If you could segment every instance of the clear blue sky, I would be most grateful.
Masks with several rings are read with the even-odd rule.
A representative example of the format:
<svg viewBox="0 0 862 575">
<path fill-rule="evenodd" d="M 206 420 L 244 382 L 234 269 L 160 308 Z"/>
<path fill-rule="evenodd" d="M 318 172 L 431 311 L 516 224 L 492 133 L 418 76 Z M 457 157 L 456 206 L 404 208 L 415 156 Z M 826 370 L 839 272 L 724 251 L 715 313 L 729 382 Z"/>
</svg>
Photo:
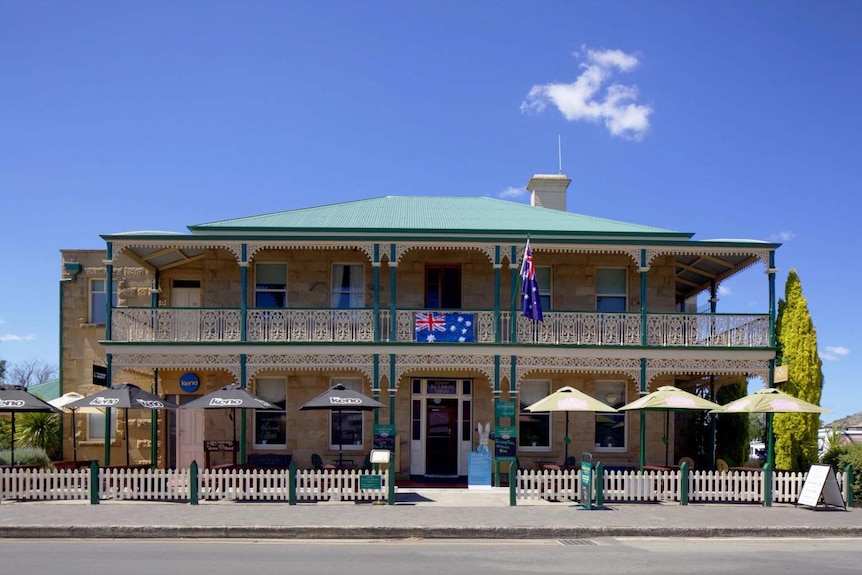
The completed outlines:
<svg viewBox="0 0 862 575">
<path fill-rule="evenodd" d="M 564 173 L 573 179 L 569 194 L 569 211 L 695 233 L 695 239 L 742 238 L 784 242 L 777 254 L 779 294 L 791 267 L 799 272 L 824 360 L 826 421 L 862 410 L 860 327 L 862 305 L 851 296 L 860 285 L 859 191 L 862 173 L 860 96 L 862 92 L 862 3 L 853 1 L 712 2 L 500 1 L 355 2 L 223 1 L 152 2 L 0 0 L 0 187 L 3 208 L 0 232 L 0 357 L 13 365 L 30 359 L 58 362 L 58 281 L 61 276 L 61 248 L 105 248 L 99 234 L 138 230 L 186 231 L 186 225 L 382 195 L 478 195 L 529 201 L 522 188 L 533 173 L 557 173 L 559 135 Z M 766 312 L 769 289 L 761 266 L 723 285 L 719 312 Z"/>
</svg>

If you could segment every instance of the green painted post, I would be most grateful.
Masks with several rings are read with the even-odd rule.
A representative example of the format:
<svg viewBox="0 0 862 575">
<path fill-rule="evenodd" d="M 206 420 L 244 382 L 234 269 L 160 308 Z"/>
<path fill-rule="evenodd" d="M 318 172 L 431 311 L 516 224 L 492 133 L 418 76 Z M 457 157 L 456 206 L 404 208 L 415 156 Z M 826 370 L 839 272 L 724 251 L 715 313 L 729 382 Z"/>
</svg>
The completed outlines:
<svg viewBox="0 0 862 575">
<path fill-rule="evenodd" d="M 595 496 L 596 506 L 598 509 L 602 509 L 604 500 L 603 493 L 604 484 L 603 479 L 603 464 L 599 461 L 595 466 L 595 471 L 594 469 L 595 477 L 594 481 L 595 483 Z"/>
<path fill-rule="evenodd" d="M 199 501 L 199 494 L 198 490 L 199 480 L 199 471 L 197 462 L 193 460 L 190 466 L 189 489 L 189 497 L 191 505 L 197 505 Z"/>
<path fill-rule="evenodd" d="M 771 463 L 767 463 L 763 468 L 762 474 L 763 480 L 763 484 L 762 489 L 764 497 L 764 506 L 768 507 L 772 507 L 772 501 L 773 469 Z"/>
<path fill-rule="evenodd" d="M 92 461 L 90 465 L 90 503 L 93 505 L 99 505 L 99 487 L 100 483 L 99 472 L 99 467 L 97 461 Z"/>
<path fill-rule="evenodd" d="M 389 505 L 395 505 L 395 486 L 394 475 L 392 472 L 392 468 L 393 462 L 387 465 L 386 473 L 387 477 L 388 490 L 387 503 Z"/>
<path fill-rule="evenodd" d="M 289 467 L 289 505 L 296 505 L 296 465 L 292 458 Z"/>
<path fill-rule="evenodd" d="M 516 498 L 517 480 L 516 475 L 517 471 L 516 467 L 516 461 L 511 459 L 509 466 L 509 486 L 510 506 L 516 506 L 517 504 Z"/>
<path fill-rule="evenodd" d="M 847 464 L 845 467 L 845 502 L 847 507 L 854 507 L 854 491 L 853 489 L 855 480 L 854 475 L 854 470 L 851 464 Z"/>
<path fill-rule="evenodd" d="M 683 462 L 680 468 L 680 506 L 687 506 L 689 501 L 689 467 L 687 462 Z"/>
</svg>

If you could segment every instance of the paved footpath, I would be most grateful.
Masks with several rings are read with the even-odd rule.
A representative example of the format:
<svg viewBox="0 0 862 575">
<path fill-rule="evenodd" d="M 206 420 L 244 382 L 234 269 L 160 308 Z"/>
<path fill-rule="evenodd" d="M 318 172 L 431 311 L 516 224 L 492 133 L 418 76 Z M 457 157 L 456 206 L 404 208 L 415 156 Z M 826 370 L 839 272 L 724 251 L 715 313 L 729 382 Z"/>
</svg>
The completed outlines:
<svg viewBox="0 0 862 575">
<path fill-rule="evenodd" d="M 862 537 L 862 508 L 817 508 L 780 504 L 768 508 L 753 504 L 691 504 L 683 507 L 676 503 L 609 504 L 603 509 L 587 510 L 569 503 L 521 502 L 511 508 L 507 490 L 398 489 L 395 505 L 375 505 L 367 503 L 311 503 L 294 505 L 265 502 L 204 502 L 194 506 L 184 503 L 102 501 L 98 506 L 83 502 L 0 502 L 0 538 L 281 538 L 300 539 L 461 538 L 550 538 L 571 539 L 610 536 L 677 537 L 742 537 L 765 536 L 798 537 Z"/>
</svg>

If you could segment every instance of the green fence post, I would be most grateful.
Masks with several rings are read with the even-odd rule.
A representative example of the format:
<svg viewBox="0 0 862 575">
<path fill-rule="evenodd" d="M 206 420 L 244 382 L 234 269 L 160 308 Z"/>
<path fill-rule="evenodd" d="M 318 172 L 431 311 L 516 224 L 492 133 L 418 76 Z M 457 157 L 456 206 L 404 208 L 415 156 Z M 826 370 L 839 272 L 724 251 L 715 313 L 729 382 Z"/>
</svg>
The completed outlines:
<svg viewBox="0 0 862 575">
<path fill-rule="evenodd" d="M 197 505 L 199 501 L 199 494 L 198 490 L 199 480 L 199 471 L 197 462 L 193 460 L 189 469 L 190 473 L 189 480 L 189 497 L 191 505 Z"/>
<path fill-rule="evenodd" d="M 603 464 L 599 461 L 595 466 L 594 475 L 595 473 L 595 489 L 596 497 L 595 495 L 596 506 L 598 509 L 602 509 L 604 500 L 603 493 L 604 484 L 603 477 Z"/>
<path fill-rule="evenodd" d="M 296 505 L 296 493 L 297 489 L 296 482 L 296 465 L 292 458 L 288 468 L 289 472 L 289 505 Z"/>
<path fill-rule="evenodd" d="M 687 462 L 683 462 L 680 468 L 680 506 L 687 506 L 689 501 L 689 466 Z"/>
<path fill-rule="evenodd" d="M 395 484 L 394 475 L 392 471 L 392 463 L 387 465 L 386 471 L 388 484 L 388 492 L 387 501 L 388 505 L 395 505 Z"/>
<path fill-rule="evenodd" d="M 517 496 L 516 498 L 517 490 L 517 477 L 516 479 L 517 469 L 516 460 L 509 461 L 509 486 L 510 506 L 517 506 Z"/>
<path fill-rule="evenodd" d="M 93 506 L 99 504 L 99 487 L 100 483 L 99 468 L 97 461 L 92 461 L 90 465 L 90 502 Z"/>
<path fill-rule="evenodd" d="M 768 507 L 772 506 L 773 495 L 772 491 L 773 483 L 773 470 L 771 464 L 767 463 L 763 468 L 763 485 L 762 489 L 764 498 L 764 506 Z"/>
<path fill-rule="evenodd" d="M 848 463 L 845 467 L 845 502 L 847 507 L 854 507 L 854 489 L 853 489 L 855 481 L 854 474 L 854 470 L 851 464 Z"/>
</svg>

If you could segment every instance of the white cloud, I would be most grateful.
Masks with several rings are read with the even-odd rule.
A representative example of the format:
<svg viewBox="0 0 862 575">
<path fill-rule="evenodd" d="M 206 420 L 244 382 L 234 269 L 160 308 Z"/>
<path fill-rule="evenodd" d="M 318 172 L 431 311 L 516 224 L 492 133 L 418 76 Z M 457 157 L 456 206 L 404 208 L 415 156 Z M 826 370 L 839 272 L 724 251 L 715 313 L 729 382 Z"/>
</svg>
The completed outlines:
<svg viewBox="0 0 862 575">
<path fill-rule="evenodd" d="M 522 187 L 518 187 L 510 186 L 498 194 L 498 197 L 502 199 L 513 200 L 520 200 L 529 197 L 529 193 L 526 189 Z"/>
<path fill-rule="evenodd" d="M 796 235 L 794 232 L 788 230 L 787 231 L 783 231 L 770 235 L 770 241 L 785 242 L 795 239 Z"/>
<path fill-rule="evenodd" d="M 850 352 L 849 349 L 842 346 L 827 346 L 824 350 L 820 352 L 821 359 L 825 361 L 837 361 L 844 357 L 848 356 Z"/>
<path fill-rule="evenodd" d="M 10 342 L 27 341 L 31 341 L 35 339 L 35 335 L 27 335 L 23 336 L 15 334 L 2 334 L 0 337 L 0 342 Z"/>
<path fill-rule="evenodd" d="M 633 140 L 641 140 L 650 126 L 649 117 L 653 111 L 651 107 L 636 103 L 639 94 L 637 86 L 629 86 L 611 82 L 614 72 L 631 72 L 640 63 L 635 56 L 618 50 L 592 50 L 585 47 L 581 56 L 583 61 L 580 65 L 583 71 L 574 82 L 536 85 L 531 88 L 520 107 L 522 113 L 542 113 L 550 103 L 555 106 L 568 121 L 602 121 L 612 135 Z"/>
<path fill-rule="evenodd" d="M 733 290 L 731 288 L 724 285 L 719 285 L 717 292 L 719 296 L 729 296 L 733 294 Z"/>
</svg>

